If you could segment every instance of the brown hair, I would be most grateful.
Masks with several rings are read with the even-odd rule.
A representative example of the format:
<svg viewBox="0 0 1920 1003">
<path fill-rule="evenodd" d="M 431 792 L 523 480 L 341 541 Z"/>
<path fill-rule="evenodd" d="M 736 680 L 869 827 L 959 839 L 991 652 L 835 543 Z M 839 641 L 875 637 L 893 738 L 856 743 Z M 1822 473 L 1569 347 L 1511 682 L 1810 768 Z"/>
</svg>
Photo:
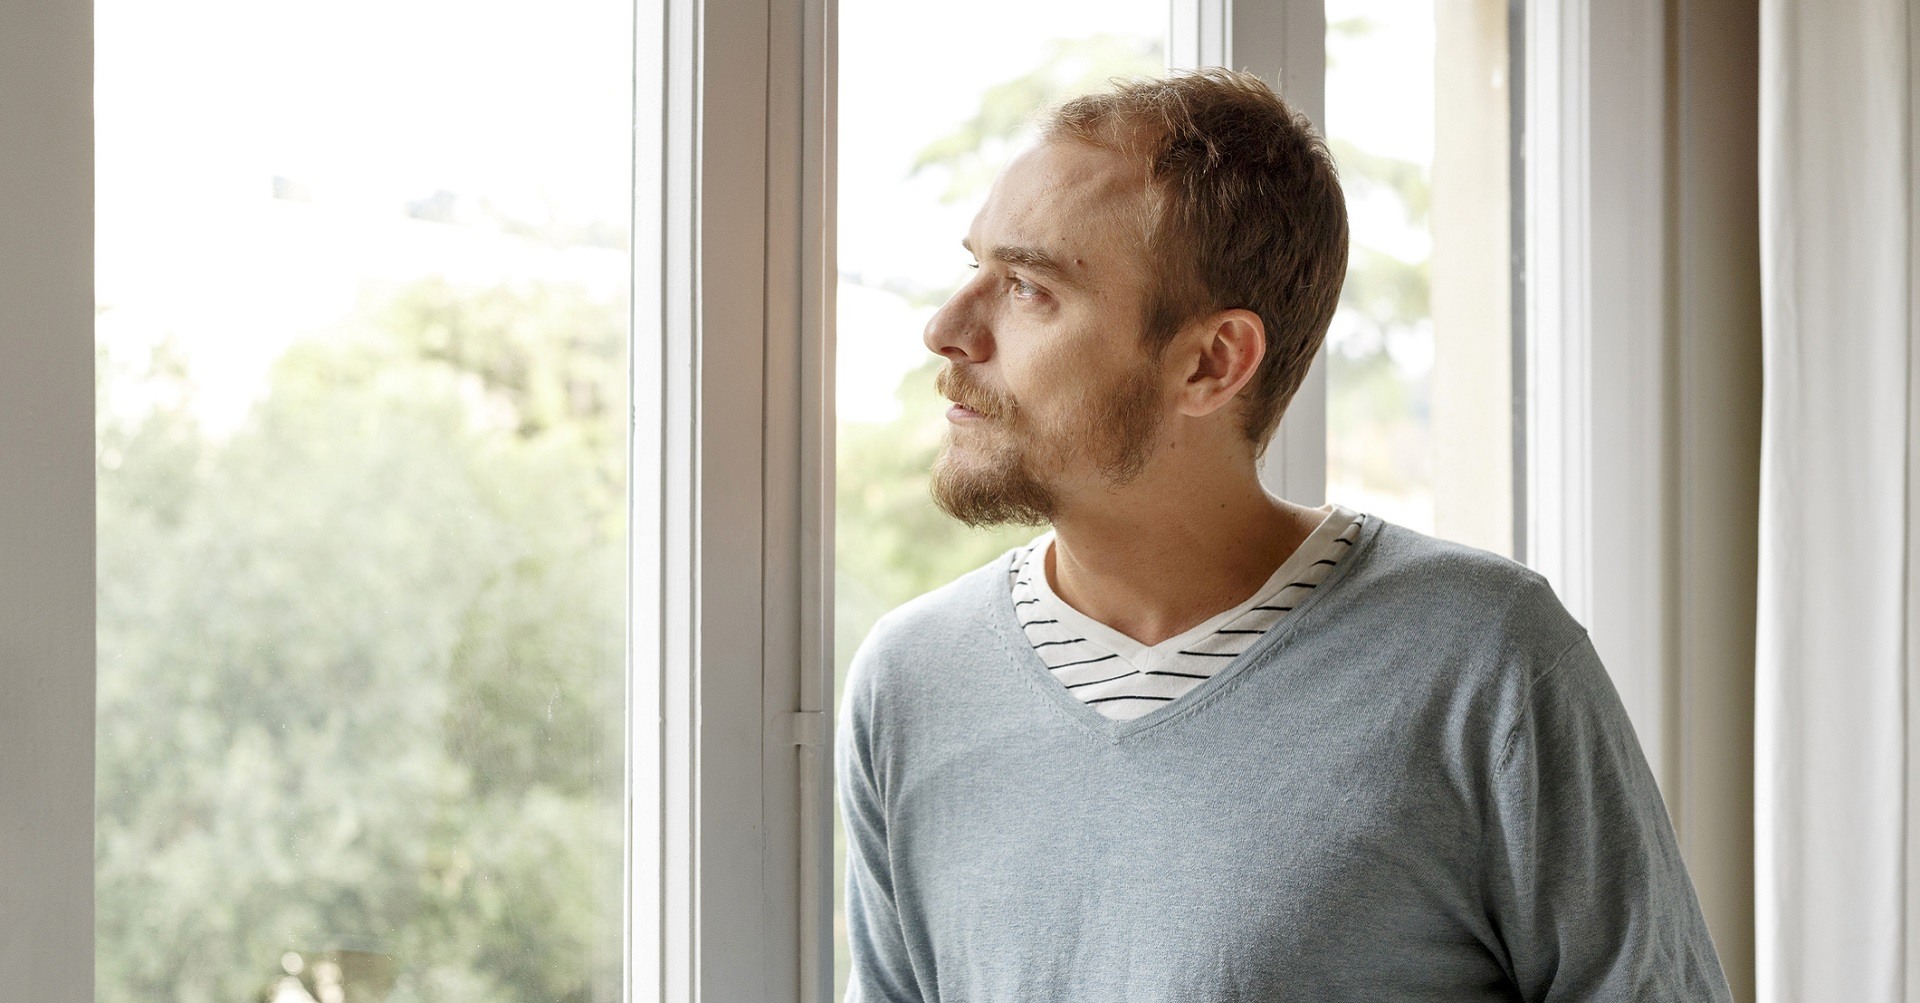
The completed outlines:
<svg viewBox="0 0 1920 1003">
<path fill-rule="evenodd" d="M 1143 236 L 1152 280 L 1147 298 L 1146 347 L 1157 356 L 1185 322 L 1210 311 L 1244 307 L 1258 314 L 1266 331 L 1266 350 L 1257 372 L 1240 394 L 1245 433 L 1262 453 L 1326 335 L 1345 276 L 1348 248 L 1346 209 L 1332 156 L 1311 123 L 1253 74 L 1215 68 L 1155 79 L 1122 81 L 1111 91 L 1076 98 L 1055 110 L 1043 124 L 1044 138 L 1074 140 L 1143 160 L 1147 173 Z"/>
</svg>

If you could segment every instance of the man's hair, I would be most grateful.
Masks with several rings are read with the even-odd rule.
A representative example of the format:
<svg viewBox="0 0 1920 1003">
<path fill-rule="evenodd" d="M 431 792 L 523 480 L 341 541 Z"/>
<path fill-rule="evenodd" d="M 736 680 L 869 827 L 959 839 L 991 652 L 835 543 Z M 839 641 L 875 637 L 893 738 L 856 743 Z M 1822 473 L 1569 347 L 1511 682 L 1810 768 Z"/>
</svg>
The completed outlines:
<svg viewBox="0 0 1920 1003">
<path fill-rule="evenodd" d="M 1332 157 L 1311 123 L 1253 74 L 1210 68 L 1159 79 L 1121 81 L 1114 90 L 1073 99 L 1056 109 L 1041 125 L 1045 140 L 1073 140 L 1139 159 L 1147 171 L 1143 235 L 1149 273 L 1145 325 L 1148 351 L 1157 357 L 1185 322 L 1210 311 L 1243 308 L 1260 315 L 1267 344 L 1257 372 L 1240 394 L 1244 431 L 1262 453 L 1326 336 L 1345 276 L 1348 253 L 1347 212 Z"/>
</svg>

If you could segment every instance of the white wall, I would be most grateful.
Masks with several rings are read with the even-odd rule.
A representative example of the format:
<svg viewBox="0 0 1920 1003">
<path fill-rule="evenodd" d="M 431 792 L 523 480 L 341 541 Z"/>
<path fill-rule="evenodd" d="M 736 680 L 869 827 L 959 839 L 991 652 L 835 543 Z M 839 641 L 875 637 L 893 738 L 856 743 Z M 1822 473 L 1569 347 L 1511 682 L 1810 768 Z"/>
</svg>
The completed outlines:
<svg viewBox="0 0 1920 1003">
<path fill-rule="evenodd" d="M 84 0 L 0 4 L 0 992 L 6 999 L 50 1003 L 92 1000 L 93 932 L 94 577 L 91 5 Z"/>
</svg>

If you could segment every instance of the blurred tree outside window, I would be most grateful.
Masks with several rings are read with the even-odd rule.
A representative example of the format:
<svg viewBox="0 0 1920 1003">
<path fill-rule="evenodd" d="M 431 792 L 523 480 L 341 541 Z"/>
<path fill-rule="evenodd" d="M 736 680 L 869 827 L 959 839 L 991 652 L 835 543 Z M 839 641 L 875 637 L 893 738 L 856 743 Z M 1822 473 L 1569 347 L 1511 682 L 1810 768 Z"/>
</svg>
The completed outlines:
<svg viewBox="0 0 1920 1003">
<path fill-rule="evenodd" d="M 621 999 L 628 323 L 631 7 L 605 0 L 570 0 L 520 12 L 433 0 L 241 9 L 208 0 L 156 7 L 105 0 L 98 6 L 98 633 L 96 983 L 100 1001 L 609 1001 Z"/>
</svg>

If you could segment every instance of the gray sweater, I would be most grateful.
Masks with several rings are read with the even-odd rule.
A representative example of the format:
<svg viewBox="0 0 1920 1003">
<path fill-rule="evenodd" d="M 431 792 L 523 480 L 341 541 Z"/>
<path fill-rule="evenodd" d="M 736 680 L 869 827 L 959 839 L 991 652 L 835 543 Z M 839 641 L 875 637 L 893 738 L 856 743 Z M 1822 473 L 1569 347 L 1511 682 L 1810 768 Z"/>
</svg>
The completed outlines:
<svg viewBox="0 0 1920 1003">
<path fill-rule="evenodd" d="M 1586 635 L 1537 574 L 1506 560 L 1375 520 L 1330 577 L 1275 630 L 1189 694 L 1137 720 L 1107 720 L 1052 680 L 1018 627 L 1002 559 L 892 612 L 875 627 L 853 662 L 837 738 L 838 781 L 848 837 L 848 914 L 854 971 L 849 1001 L 1557 1001 L 1715 1001 L 1731 999 L 1657 789 L 1617 696 Z"/>
</svg>

